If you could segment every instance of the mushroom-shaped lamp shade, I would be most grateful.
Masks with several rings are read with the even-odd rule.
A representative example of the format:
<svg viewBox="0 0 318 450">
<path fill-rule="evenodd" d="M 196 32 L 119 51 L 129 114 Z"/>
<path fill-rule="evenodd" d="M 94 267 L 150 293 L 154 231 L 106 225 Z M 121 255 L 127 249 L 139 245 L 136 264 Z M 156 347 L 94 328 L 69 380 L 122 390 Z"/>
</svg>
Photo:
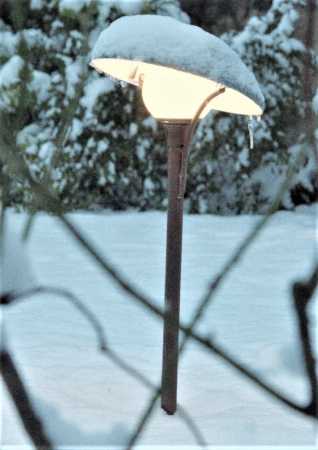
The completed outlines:
<svg viewBox="0 0 318 450">
<path fill-rule="evenodd" d="M 93 50 L 91 64 L 97 71 L 102 72 L 115 78 L 141 87 L 143 100 L 147 109 L 156 119 L 164 121 L 190 121 L 195 115 L 197 110 L 206 98 L 221 87 L 225 87 L 225 91 L 210 101 L 199 116 L 204 117 L 211 109 L 252 116 L 260 116 L 264 108 L 264 99 L 255 77 L 247 68 L 235 52 L 221 40 L 197 27 L 180 22 L 170 17 L 150 15 L 122 16 L 101 33 Z"/>
</svg>

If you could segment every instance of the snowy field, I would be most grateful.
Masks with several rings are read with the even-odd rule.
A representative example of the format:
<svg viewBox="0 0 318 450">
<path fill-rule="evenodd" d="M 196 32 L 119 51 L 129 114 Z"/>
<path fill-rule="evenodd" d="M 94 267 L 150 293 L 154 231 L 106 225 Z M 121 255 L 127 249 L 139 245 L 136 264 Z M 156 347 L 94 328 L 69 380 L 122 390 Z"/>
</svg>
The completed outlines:
<svg viewBox="0 0 318 450">
<path fill-rule="evenodd" d="M 6 309 L 4 320 L 9 343 L 37 409 L 43 417 L 49 434 L 56 445 L 91 450 L 124 446 L 150 396 L 150 392 L 115 366 L 97 351 L 95 335 L 78 312 L 63 300 L 43 295 Z M 302 206 L 295 212 L 279 212 L 222 287 L 198 328 L 202 332 L 207 332 L 239 358 L 257 369 L 265 378 L 292 398 L 301 402 L 307 400 L 307 389 L 301 363 L 289 286 L 293 280 L 308 275 L 313 261 L 316 228 L 315 208 Z M 313 423 L 276 402 L 197 345 L 191 343 L 182 358 L 179 373 L 179 401 L 192 415 L 209 445 L 219 449 L 223 446 L 249 446 L 283 446 L 297 450 L 315 445 L 315 431 Z M 40 283 L 64 287 L 71 290 L 96 314 L 103 325 L 109 342 L 114 349 L 155 383 L 160 380 L 162 325 L 159 320 L 146 312 L 107 278 L 54 218 L 43 215 L 37 219 L 28 246 L 34 272 Z M 164 280 L 165 240 L 165 214 L 157 212 L 145 213 L 75 213 L 72 218 L 94 241 L 111 261 L 136 285 L 162 305 Z M 260 217 L 254 216 L 225 217 L 185 215 L 182 287 L 182 319 L 188 322 L 194 312 L 202 292 L 233 250 Z M 139 443 L 144 448 L 155 450 L 157 446 L 197 448 L 193 437 L 178 415 L 168 417 L 158 406 Z M 2 404 L 1 450 L 21 449 L 28 441 L 6 392 L 2 385 Z M 26 219 L 25 215 L 10 212 L 8 224 L 11 232 L 20 230 Z"/>
</svg>

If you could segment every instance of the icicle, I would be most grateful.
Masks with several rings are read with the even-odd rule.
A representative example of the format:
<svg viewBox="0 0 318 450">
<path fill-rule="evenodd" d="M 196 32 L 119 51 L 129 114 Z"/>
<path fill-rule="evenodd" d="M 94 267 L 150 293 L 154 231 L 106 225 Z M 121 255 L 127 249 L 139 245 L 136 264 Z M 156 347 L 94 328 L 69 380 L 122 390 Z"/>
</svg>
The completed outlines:
<svg viewBox="0 0 318 450">
<path fill-rule="evenodd" d="M 248 122 L 249 137 L 250 143 L 250 149 L 253 149 L 254 147 L 254 137 L 253 133 L 254 129 L 254 124 L 253 120 L 254 120 L 252 116 L 250 116 Z"/>
</svg>

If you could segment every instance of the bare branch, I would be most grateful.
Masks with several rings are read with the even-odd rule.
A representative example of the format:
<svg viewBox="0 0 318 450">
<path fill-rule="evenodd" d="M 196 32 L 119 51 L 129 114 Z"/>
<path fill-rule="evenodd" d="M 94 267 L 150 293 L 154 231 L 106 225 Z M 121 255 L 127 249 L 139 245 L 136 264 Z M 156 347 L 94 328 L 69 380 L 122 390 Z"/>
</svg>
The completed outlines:
<svg viewBox="0 0 318 450">
<path fill-rule="evenodd" d="M 53 209 L 55 209 L 59 219 L 66 227 L 81 245 L 93 258 L 98 264 L 116 283 L 120 287 L 135 300 L 144 306 L 151 312 L 161 318 L 166 317 L 161 308 L 157 307 L 153 301 L 130 284 L 100 253 L 69 219 L 61 213 L 58 202 L 47 190 L 43 185 L 34 181 L 28 173 L 31 186 L 40 195 L 42 199 L 50 203 Z M 259 222 L 225 266 L 223 272 L 212 285 L 208 293 L 204 298 L 208 304 L 212 295 L 221 282 L 253 241 L 273 213 L 277 208 L 280 198 L 288 187 L 297 164 L 302 155 L 301 151 L 295 164 L 290 166 L 286 179 L 273 205 L 268 214 Z M 238 369 L 239 366 L 234 359 L 229 359 L 222 351 L 218 350 L 211 343 L 209 339 L 204 338 L 193 332 L 193 326 L 186 326 L 180 323 L 180 330 L 184 332 L 187 340 L 191 336 L 195 341 L 208 348 L 228 362 L 234 367 Z M 280 401 L 298 411 L 308 414 L 306 409 L 291 402 L 282 395 L 263 382 L 259 380 L 245 368 L 242 373 Z M 196 316 L 200 317 L 205 306 L 201 303 L 198 310 Z M 24 165 L 24 170 L 27 174 L 28 172 Z"/>
<path fill-rule="evenodd" d="M 240 261 L 261 232 L 269 222 L 273 215 L 277 210 L 284 195 L 288 190 L 293 178 L 306 151 L 304 146 L 299 152 L 295 161 L 294 164 L 290 163 L 286 175 L 286 177 L 280 188 L 274 201 L 266 215 L 260 219 L 245 239 L 241 243 L 226 262 L 221 270 L 214 278 L 207 291 L 203 296 L 195 313 L 190 323 L 190 328 L 193 328 L 199 321 L 203 313 L 214 297 L 217 291 L 229 274 Z M 180 346 L 180 351 L 182 352 L 185 345 L 186 337 Z"/>
<path fill-rule="evenodd" d="M 214 344 L 207 338 L 202 337 L 193 331 L 194 326 L 194 318 L 196 324 L 209 303 L 214 293 L 218 287 L 258 235 L 273 214 L 277 209 L 281 198 L 286 191 L 304 150 L 302 149 L 294 165 L 290 164 L 287 173 L 287 177 L 280 190 L 274 203 L 269 212 L 256 226 L 234 254 L 229 260 L 221 273 L 213 282 L 200 305 L 192 322 L 191 326 L 185 326 L 180 323 L 180 330 L 185 333 L 184 343 L 181 344 L 184 347 L 186 340 L 190 337 L 217 355 L 233 367 L 259 387 L 284 404 L 297 411 L 306 415 L 313 416 L 312 412 L 306 407 L 301 406 L 291 401 L 262 380 L 255 374 L 240 364 L 221 349 Z M 31 176 L 23 160 L 18 158 L 11 153 L 11 157 L 16 157 L 17 166 L 27 177 L 33 190 L 37 193 L 42 200 L 49 204 L 51 209 L 55 212 L 58 218 L 71 234 L 92 257 L 98 264 L 115 282 L 119 287 L 131 296 L 131 298 L 146 307 L 146 309 L 161 318 L 165 317 L 165 313 L 154 302 L 135 287 L 119 273 L 93 245 L 75 225 L 68 217 L 64 216 L 57 199 L 53 197 L 45 186 L 35 181 Z M 132 440 L 136 442 L 145 424 L 150 417 L 152 411 L 160 394 L 160 389 L 155 394 L 135 432 Z"/>
<path fill-rule="evenodd" d="M 304 148 L 294 165 L 289 165 L 286 179 L 281 188 L 274 203 L 268 213 L 256 226 L 245 240 L 240 245 L 211 284 L 202 299 L 189 328 L 181 324 L 180 329 L 186 334 L 179 350 L 182 352 L 189 337 L 193 339 L 218 356 L 246 377 L 275 398 L 293 409 L 306 415 L 313 416 L 315 412 L 308 407 L 302 407 L 292 402 L 270 386 L 254 373 L 240 363 L 219 346 L 194 332 L 194 328 L 214 296 L 218 288 L 226 278 L 226 277 L 244 255 L 278 207 L 284 194 L 290 186 L 290 181 L 303 155 Z M 72 235 L 114 281 L 118 285 L 135 300 L 142 304 L 150 311 L 163 319 L 164 315 L 162 310 L 156 306 L 154 302 L 135 287 L 104 257 L 72 222 L 62 214 L 62 209 L 58 200 L 52 196 L 46 186 L 37 183 L 32 177 L 22 159 L 17 164 L 17 157 L 15 163 L 21 173 L 26 176 L 33 190 L 46 205 L 57 214 L 59 219 Z M 134 444 L 150 417 L 161 391 L 159 387 L 146 409 L 129 444 Z M 125 370 L 130 370 L 131 375 L 137 377 L 145 383 L 149 383 L 145 377 L 119 359 L 118 355 L 112 352 L 105 345 L 104 349 L 113 360 Z M 60 133 L 62 143 L 65 137 L 65 129 Z"/>
<path fill-rule="evenodd" d="M 313 409 L 311 404 L 303 406 L 292 401 L 277 390 L 265 382 L 257 373 L 250 369 L 219 345 L 213 342 L 208 338 L 202 337 L 198 334 L 192 331 L 189 331 L 189 336 L 202 345 L 208 350 L 223 360 L 226 364 L 235 369 L 255 385 L 281 403 L 293 410 L 306 416 L 315 418 L 317 421 L 317 417 Z M 129 442 L 127 449 L 131 449 L 136 443 L 140 437 L 141 434 L 152 415 L 155 406 L 161 394 L 161 388 L 158 388 L 150 400 Z"/>
<path fill-rule="evenodd" d="M 129 440 L 129 441 L 126 447 L 126 450 L 132 450 L 135 445 L 139 439 L 147 424 L 152 416 L 155 407 L 157 402 L 160 397 L 161 393 L 161 389 L 159 386 L 156 391 L 154 393 L 147 405 L 143 413 L 140 417 L 133 433 Z"/>
<path fill-rule="evenodd" d="M 24 300 L 33 296 L 41 294 L 57 295 L 66 299 L 72 303 L 90 323 L 96 333 L 97 339 L 99 344 L 99 348 L 110 360 L 127 374 L 138 381 L 146 387 L 154 390 L 157 387 L 139 371 L 128 363 L 106 344 L 106 338 L 101 325 L 96 316 L 71 292 L 62 288 L 46 286 L 40 286 L 28 290 L 15 293 L 13 292 L 0 295 L 0 305 L 10 305 L 15 302 Z M 189 413 L 180 405 L 178 405 L 181 417 L 189 427 L 195 438 L 197 443 L 202 446 L 205 445 L 204 437 L 197 426 L 195 424 Z"/>
<path fill-rule="evenodd" d="M 178 407 L 178 411 L 180 416 L 185 422 L 195 438 L 197 443 L 203 448 L 205 448 L 208 444 L 205 439 L 201 431 L 194 421 L 185 408 L 184 408 L 179 404 L 176 406 Z"/>
<path fill-rule="evenodd" d="M 204 305 L 200 304 L 195 316 L 196 321 L 191 322 L 190 326 L 186 326 L 182 323 L 180 323 L 179 329 L 186 334 L 180 348 L 180 353 L 185 348 L 185 343 L 190 337 L 221 358 L 264 390 L 279 401 L 297 411 L 306 415 L 311 415 L 307 408 L 299 405 L 291 401 L 269 385 L 255 374 L 232 357 L 208 338 L 200 335 L 194 331 L 194 327 L 198 321 L 197 317 L 200 318 L 204 309 L 206 308 L 214 291 L 218 285 L 219 281 L 209 293 L 209 297 Z M 140 303 L 153 313 L 162 318 L 165 318 L 165 313 L 148 298 L 133 287 L 111 266 L 103 258 L 89 243 L 70 221 L 64 217 L 62 219 L 66 220 L 66 224 L 79 241 L 89 253 L 93 256 L 100 266 L 110 274 L 117 284 L 128 293 L 132 298 Z M 226 271 L 223 278 L 227 275 L 230 270 L 238 260 L 237 254 L 241 256 L 246 249 L 255 238 L 263 227 L 264 218 L 257 225 L 253 231 L 243 243 L 240 247 L 240 251 L 234 255 L 226 266 Z M 262 226 L 259 225 L 261 222 Z"/>
<path fill-rule="evenodd" d="M 45 428 L 40 417 L 36 414 L 24 384 L 20 377 L 19 373 L 11 356 L 7 349 L 5 350 L 1 350 L 1 362 L 0 369 L 6 386 L 17 409 L 20 418 L 26 431 L 37 450 L 53 450 L 54 447 L 46 433 Z"/>
<path fill-rule="evenodd" d="M 309 279 L 303 282 L 298 282 L 294 283 L 293 288 L 294 305 L 298 322 L 299 331 L 303 352 L 305 366 L 311 390 L 311 400 L 309 406 L 313 415 L 317 417 L 318 411 L 318 398 L 317 400 L 318 387 L 316 369 L 316 362 L 310 336 L 310 321 L 308 315 L 308 305 L 313 296 L 318 284 L 318 263 L 312 273 Z"/>
<path fill-rule="evenodd" d="M 159 396 L 162 388 L 158 387 L 147 378 L 139 371 L 131 365 L 129 364 L 108 346 L 103 351 L 107 356 L 113 362 L 126 373 L 138 381 L 146 387 L 151 389 L 157 393 L 155 403 Z M 191 416 L 187 411 L 182 405 L 178 404 L 178 410 L 180 414 L 180 418 L 184 421 L 192 433 L 198 445 L 202 447 L 206 446 L 207 444 L 202 433 Z M 132 448 L 134 444 L 134 440 L 133 435 L 129 442 L 128 448 Z M 137 430 L 139 427 L 137 426 L 134 434 L 137 434 Z"/>
<path fill-rule="evenodd" d="M 214 297 L 218 289 L 227 276 L 245 254 L 248 249 L 268 223 L 272 216 L 277 210 L 282 199 L 289 187 L 293 177 L 302 160 L 305 150 L 304 146 L 299 153 L 294 164 L 290 163 L 287 172 L 286 177 L 271 207 L 266 215 L 260 220 L 227 261 L 223 268 L 210 285 L 206 293 L 202 298 L 189 326 L 184 328 L 181 323 L 179 328 L 185 335 L 179 347 L 179 356 L 182 354 L 190 337 L 203 345 L 237 370 L 260 388 L 287 406 L 300 413 L 315 417 L 310 406 L 301 406 L 291 401 L 269 385 L 257 375 L 228 354 L 222 349 L 211 342 L 209 339 L 202 338 L 193 330 L 201 318 L 204 312 Z M 160 396 L 162 390 L 158 389 L 150 400 L 143 416 L 138 424 L 129 444 L 131 446 L 136 443 L 143 429 L 150 418 L 156 403 Z"/>
</svg>

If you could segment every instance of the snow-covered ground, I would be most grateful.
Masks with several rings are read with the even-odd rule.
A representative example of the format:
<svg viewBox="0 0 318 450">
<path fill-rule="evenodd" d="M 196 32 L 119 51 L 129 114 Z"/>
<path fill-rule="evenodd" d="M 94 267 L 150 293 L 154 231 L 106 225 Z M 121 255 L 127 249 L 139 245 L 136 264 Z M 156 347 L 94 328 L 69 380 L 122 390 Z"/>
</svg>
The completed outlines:
<svg viewBox="0 0 318 450">
<path fill-rule="evenodd" d="M 56 444 L 91 450 L 96 446 L 105 450 L 125 444 L 150 396 L 150 392 L 115 366 L 97 351 L 95 335 L 78 312 L 61 299 L 43 295 L 8 308 L 5 313 L 5 325 L 9 343 L 37 408 L 44 418 L 48 432 Z M 316 220 L 314 207 L 303 207 L 294 212 L 279 212 L 222 287 L 198 328 L 202 332 L 208 332 L 240 359 L 253 366 L 268 380 L 292 398 L 301 402 L 307 400 L 307 389 L 297 344 L 297 335 L 290 293 L 290 282 L 309 273 L 313 261 Z M 255 446 L 264 445 L 292 447 L 296 449 L 315 445 L 315 424 L 277 403 L 197 345 L 191 343 L 182 358 L 179 373 L 179 402 L 191 413 L 210 446 Z M 27 248 L 39 283 L 65 287 L 72 290 L 96 314 L 103 325 L 109 342 L 129 363 L 133 364 L 155 383 L 160 380 L 162 327 L 159 320 L 147 313 L 108 279 L 54 218 L 42 214 L 37 220 Z M 165 213 L 76 213 L 71 217 L 94 241 L 110 259 L 136 285 L 162 305 L 164 278 L 165 240 Z M 208 282 L 259 218 L 255 216 L 224 217 L 185 215 L 182 287 L 182 320 L 189 321 Z M 195 448 L 194 438 L 178 415 L 168 417 L 158 406 L 139 443 L 154 450 L 158 446 Z M 1 448 L 11 450 L 28 442 L 7 393 L 3 388 Z M 10 212 L 8 225 L 11 233 L 19 231 L 25 222 L 26 215 Z"/>
</svg>

